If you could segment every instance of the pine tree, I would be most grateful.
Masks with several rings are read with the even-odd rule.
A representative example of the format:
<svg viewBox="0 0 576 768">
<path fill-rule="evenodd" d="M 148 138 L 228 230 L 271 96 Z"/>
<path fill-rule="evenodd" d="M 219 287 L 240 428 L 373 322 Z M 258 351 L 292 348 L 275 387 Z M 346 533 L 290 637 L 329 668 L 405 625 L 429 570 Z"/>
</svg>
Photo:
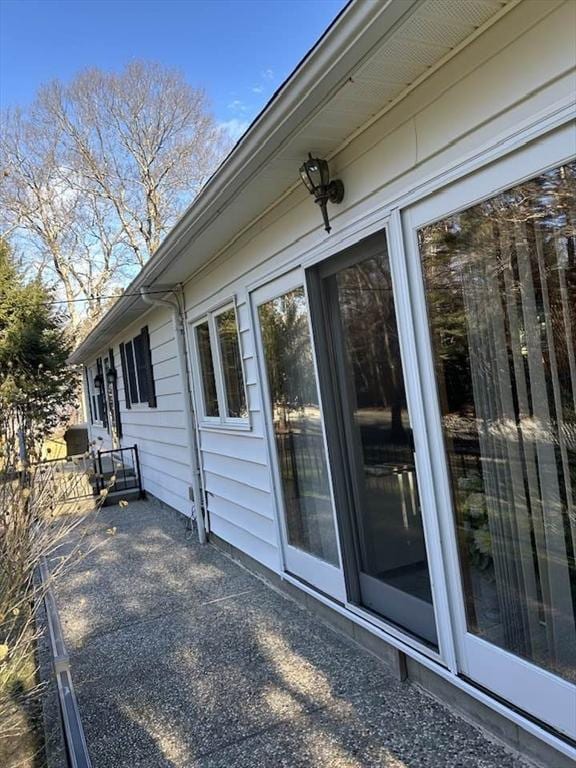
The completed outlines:
<svg viewBox="0 0 576 768">
<path fill-rule="evenodd" d="M 27 282 L 16 266 L 7 244 L 0 240 L 0 436 L 6 440 L 20 439 L 29 456 L 37 455 L 41 442 L 60 423 L 65 420 L 75 400 L 77 389 L 77 373 L 66 364 L 71 350 L 71 342 L 59 312 L 54 309 L 52 294 L 37 279 Z"/>
</svg>

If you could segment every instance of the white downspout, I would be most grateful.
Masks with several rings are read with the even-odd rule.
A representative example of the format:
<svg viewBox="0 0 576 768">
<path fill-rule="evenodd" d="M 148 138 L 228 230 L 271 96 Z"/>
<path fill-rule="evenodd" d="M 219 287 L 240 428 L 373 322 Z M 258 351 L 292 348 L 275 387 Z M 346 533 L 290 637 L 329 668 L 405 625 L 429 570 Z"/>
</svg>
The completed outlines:
<svg viewBox="0 0 576 768">
<path fill-rule="evenodd" d="M 140 287 L 140 293 L 144 302 L 152 306 L 169 306 L 172 311 L 172 318 L 177 346 L 177 353 L 183 390 L 184 412 L 192 473 L 192 491 L 195 510 L 199 542 L 204 545 L 207 541 L 206 530 L 202 510 L 203 510 L 202 495 L 199 479 L 200 473 L 198 452 L 196 438 L 196 425 L 191 383 L 189 375 L 188 356 L 185 331 L 185 318 L 177 298 L 173 300 L 167 299 L 153 298 L 148 295 L 145 287 Z"/>
</svg>

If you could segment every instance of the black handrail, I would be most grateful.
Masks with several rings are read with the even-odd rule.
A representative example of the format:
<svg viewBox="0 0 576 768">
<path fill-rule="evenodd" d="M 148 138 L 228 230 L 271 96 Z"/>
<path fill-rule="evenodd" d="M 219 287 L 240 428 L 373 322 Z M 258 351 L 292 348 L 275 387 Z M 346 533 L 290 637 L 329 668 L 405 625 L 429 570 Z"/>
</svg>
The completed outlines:
<svg viewBox="0 0 576 768">
<path fill-rule="evenodd" d="M 139 454 L 137 445 L 119 448 L 100 450 L 86 454 L 41 460 L 34 466 L 51 465 L 59 463 L 65 466 L 74 464 L 79 471 L 88 473 L 91 466 L 90 490 L 86 493 L 71 493 L 65 501 L 70 502 L 98 495 L 106 488 L 110 493 L 120 493 L 124 491 L 138 491 L 139 498 L 143 498 L 143 490 Z M 110 479 L 115 476 L 115 482 L 111 484 Z M 80 489 L 80 484 L 76 483 L 76 490 Z"/>
<path fill-rule="evenodd" d="M 143 498 L 143 491 L 138 446 L 132 446 L 102 450 L 98 450 L 95 459 L 96 465 L 95 469 L 97 494 L 107 486 L 105 475 L 116 476 L 116 485 L 121 486 L 115 490 L 114 484 L 109 487 L 110 492 L 119 491 L 138 490 L 139 498 Z M 111 456 L 111 470 L 104 469 L 103 459 L 107 456 Z M 119 454 L 121 459 L 116 460 Z M 119 466 L 115 466 L 115 460 Z M 125 456 L 129 457 L 124 461 Z"/>
</svg>

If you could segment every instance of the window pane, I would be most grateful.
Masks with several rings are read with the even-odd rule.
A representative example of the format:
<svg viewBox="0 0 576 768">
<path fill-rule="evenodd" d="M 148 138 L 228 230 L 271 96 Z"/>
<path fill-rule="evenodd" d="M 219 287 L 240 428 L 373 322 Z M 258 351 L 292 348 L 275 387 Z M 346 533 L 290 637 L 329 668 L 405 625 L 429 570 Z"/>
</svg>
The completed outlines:
<svg viewBox="0 0 576 768">
<path fill-rule="evenodd" d="M 575 567 L 576 523 L 576 167 L 574 163 L 546 173 L 471 208 L 420 230 L 419 240 L 425 278 L 445 442 L 451 475 L 469 631 L 572 681 L 576 681 L 576 571 Z"/>
<path fill-rule="evenodd" d="M 246 418 L 248 414 L 246 405 L 244 385 L 235 311 L 231 308 L 216 316 L 216 325 L 219 342 L 226 399 L 227 416 L 233 418 Z"/>
<path fill-rule="evenodd" d="M 144 344 L 142 335 L 138 335 L 133 340 L 133 346 L 136 365 L 136 373 L 138 385 L 139 399 L 135 402 L 148 403 L 148 386 L 147 369 L 145 356 L 147 352 Z"/>
<path fill-rule="evenodd" d="M 432 598 L 413 452 L 412 430 L 407 405 L 389 262 L 387 252 L 383 249 L 379 255 L 359 262 L 338 272 L 328 283 L 335 296 L 344 353 L 343 364 L 346 370 L 347 407 L 351 412 L 350 456 L 355 475 L 360 569 L 373 578 L 431 604 Z"/>
<path fill-rule="evenodd" d="M 133 344 L 130 340 L 125 346 L 126 361 L 128 370 L 128 378 L 130 397 L 131 403 L 139 403 L 139 398 L 136 377 L 136 370 L 134 360 Z"/>
<path fill-rule="evenodd" d="M 299 288 L 261 306 L 259 314 L 270 393 L 274 427 L 285 509 L 288 543 L 333 564 L 338 565 L 338 557 L 319 405 L 308 325 L 308 312 L 303 288 Z"/>
<path fill-rule="evenodd" d="M 209 417 L 215 417 L 219 416 L 219 412 L 213 361 L 210 339 L 208 321 L 196 326 L 196 334 L 200 363 L 200 368 L 205 408 L 205 415 Z"/>
</svg>

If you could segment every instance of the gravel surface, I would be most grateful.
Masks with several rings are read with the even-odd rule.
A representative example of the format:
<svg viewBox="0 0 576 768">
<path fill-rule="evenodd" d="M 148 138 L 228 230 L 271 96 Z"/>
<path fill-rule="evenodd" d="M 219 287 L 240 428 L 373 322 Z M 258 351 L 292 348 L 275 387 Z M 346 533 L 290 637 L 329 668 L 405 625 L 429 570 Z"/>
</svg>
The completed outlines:
<svg viewBox="0 0 576 768">
<path fill-rule="evenodd" d="M 94 768 L 441 768 L 528 768 L 529 764 L 469 724 L 409 682 L 398 682 L 383 664 L 211 546 L 201 547 L 185 530 L 185 518 L 159 505 L 141 500 L 124 509 L 105 508 L 87 525 L 82 546 L 88 554 L 58 585 L 58 600 L 84 727 Z"/>
</svg>

